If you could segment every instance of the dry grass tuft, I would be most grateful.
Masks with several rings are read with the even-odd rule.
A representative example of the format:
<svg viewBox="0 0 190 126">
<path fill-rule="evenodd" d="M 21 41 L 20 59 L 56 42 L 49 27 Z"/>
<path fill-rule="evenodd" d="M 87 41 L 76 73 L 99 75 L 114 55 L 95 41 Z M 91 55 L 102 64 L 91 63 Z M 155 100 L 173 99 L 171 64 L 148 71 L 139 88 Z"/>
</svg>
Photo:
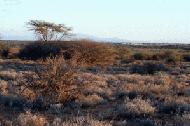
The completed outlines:
<svg viewBox="0 0 190 126">
<path fill-rule="evenodd" d="M 46 118 L 42 116 L 38 115 L 35 115 L 29 112 L 25 112 L 27 113 L 22 113 L 19 115 L 17 120 L 18 120 L 20 126 L 44 126 L 48 123 Z"/>
<path fill-rule="evenodd" d="M 85 106 L 93 106 L 101 103 L 104 102 L 104 99 L 101 97 L 95 94 L 91 95 L 78 97 L 80 98 L 78 99 L 81 104 Z"/>
<path fill-rule="evenodd" d="M 37 94 L 35 93 L 36 92 L 28 88 L 25 88 L 20 94 L 22 97 L 30 101 L 32 101 L 36 100 L 37 96 Z"/>
<path fill-rule="evenodd" d="M 16 79 L 17 76 L 17 72 L 15 70 L 11 70 L 3 71 L 4 70 L 0 71 L 0 78 L 4 80 L 12 80 Z"/>
<path fill-rule="evenodd" d="M 0 80 L 0 94 L 3 95 L 7 95 L 8 93 L 8 85 L 7 81 Z"/>
<path fill-rule="evenodd" d="M 52 126 L 112 126 L 111 123 L 103 121 L 100 121 L 93 118 L 89 116 L 85 117 L 74 117 L 71 119 L 69 119 L 65 121 L 63 121 L 59 118 L 54 119 L 53 124 L 52 122 Z"/>
<path fill-rule="evenodd" d="M 146 101 L 139 98 L 134 98 L 136 99 L 130 100 L 126 99 L 125 102 L 125 106 L 128 112 L 132 114 L 153 114 L 155 112 L 156 108 L 151 105 L 149 100 L 148 102 L 146 99 Z"/>
</svg>

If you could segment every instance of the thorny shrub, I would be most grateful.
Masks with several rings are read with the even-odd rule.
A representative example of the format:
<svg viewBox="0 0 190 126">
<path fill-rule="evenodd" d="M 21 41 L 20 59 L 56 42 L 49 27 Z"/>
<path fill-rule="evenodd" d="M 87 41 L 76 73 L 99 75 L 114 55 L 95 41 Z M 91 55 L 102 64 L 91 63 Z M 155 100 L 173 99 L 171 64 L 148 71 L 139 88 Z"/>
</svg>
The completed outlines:
<svg viewBox="0 0 190 126">
<path fill-rule="evenodd" d="M 39 67 L 36 71 L 36 75 L 35 79 L 34 77 L 27 76 L 28 84 L 27 86 L 26 84 L 26 88 L 29 88 L 36 92 L 36 93 L 38 96 L 38 98 L 42 99 L 44 104 L 46 105 L 58 103 L 65 103 L 76 98 L 80 93 L 80 82 L 77 78 L 77 69 L 74 65 L 70 65 L 72 64 L 72 61 L 65 61 L 63 57 L 57 57 L 53 58 L 49 58 L 44 62 L 46 62 L 44 67 L 40 69 Z"/>
</svg>

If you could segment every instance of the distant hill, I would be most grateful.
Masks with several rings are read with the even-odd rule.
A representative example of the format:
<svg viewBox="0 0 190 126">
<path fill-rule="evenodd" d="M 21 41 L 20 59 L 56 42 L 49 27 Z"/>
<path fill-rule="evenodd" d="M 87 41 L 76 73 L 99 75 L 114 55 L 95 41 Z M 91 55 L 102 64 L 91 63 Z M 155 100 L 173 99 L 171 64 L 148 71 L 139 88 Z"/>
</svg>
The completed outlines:
<svg viewBox="0 0 190 126">
<path fill-rule="evenodd" d="M 116 37 L 100 37 L 91 35 L 83 34 L 78 33 L 78 34 L 73 35 L 69 40 L 70 40 L 87 39 L 100 42 L 106 42 L 121 43 L 126 44 L 124 43 L 134 44 L 132 45 L 136 44 L 138 45 L 140 44 L 142 45 L 154 43 L 158 43 L 159 45 L 162 44 L 162 45 L 165 44 L 190 44 L 190 42 L 182 41 L 160 41 L 162 40 L 158 41 L 136 41 L 123 39 Z M 12 40 L 31 41 L 35 40 L 34 36 L 32 34 L 30 35 L 7 35 L 3 36 L 2 40 Z"/>
</svg>

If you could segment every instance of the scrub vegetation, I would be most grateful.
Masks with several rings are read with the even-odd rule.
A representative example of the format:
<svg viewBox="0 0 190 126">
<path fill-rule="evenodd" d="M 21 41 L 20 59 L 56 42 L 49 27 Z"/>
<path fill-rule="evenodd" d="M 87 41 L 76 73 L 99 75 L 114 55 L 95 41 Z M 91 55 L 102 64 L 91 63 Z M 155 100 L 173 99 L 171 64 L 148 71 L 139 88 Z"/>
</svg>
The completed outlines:
<svg viewBox="0 0 190 126">
<path fill-rule="evenodd" d="M 89 40 L 67 41 L 44 41 L 34 42 L 10 42 L 8 43 L 1 41 L 0 46 L 0 125 L 7 126 L 99 126 L 186 126 L 190 126 L 190 50 L 189 52 L 190 45 L 172 45 L 168 47 L 167 45 L 134 45 L 94 42 Z"/>
</svg>

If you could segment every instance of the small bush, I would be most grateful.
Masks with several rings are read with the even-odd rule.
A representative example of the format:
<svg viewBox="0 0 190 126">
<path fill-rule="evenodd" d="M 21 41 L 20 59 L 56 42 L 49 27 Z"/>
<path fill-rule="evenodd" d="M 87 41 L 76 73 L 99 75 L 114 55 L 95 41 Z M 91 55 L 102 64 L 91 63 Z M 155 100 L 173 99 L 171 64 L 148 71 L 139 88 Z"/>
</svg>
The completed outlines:
<svg viewBox="0 0 190 126">
<path fill-rule="evenodd" d="M 147 119 L 138 119 L 140 120 L 136 120 L 136 121 L 139 125 L 140 126 L 156 126 L 155 122 L 151 120 Z"/>
<path fill-rule="evenodd" d="M 8 82 L 3 80 L 0 80 L 0 94 L 4 95 L 8 94 Z"/>
<path fill-rule="evenodd" d="M 67 49 L 64 53 L 64 57 L 67 57 L 68 59 L 74 57 L 72 58 L 76 59 L 76 62 L 82 66 L 98 66 L 96 65 L 103 66 L 112 65 L 114 63 L 115 59 L 116 56 L 114 47 L 109 44 L 100 43 L 89 41 L 84 40 L 82 41 L 76 42 L 75 45 Z"/>
<path fill-rule="evenodd" d="M 190 53 L 188 56 L 188 54 L 184 54 L 186 55 L 183 55 L 183 60 L 186 62 L 190 62 Z"/>
<path fill-rule="evenodd" d="M 181 126 L 189 126 L 190 124 L 190 114 L 183 114 L 182 116 L 178 116 L 176 119 L 178 123 L 177 124 Z"/>
<path fill-rule="evenodd" d="M 184 114 L 186 112 L 190 111 L 190 106 L 188 105 L 183 105 L 175 103 L 165 103 L 167 104 L 162 104 L 158 106 L 158 112 L 164 114 L 162 113 L 167 114 Z"/>
<path fill-rule="evenodd" d="M 36 60 L 41 59 L 45 59 L 48 57 L 54 57 L 58 55 L 63 55 L 66 60 L 73 59 L 75 59 L 79 64 L 86 66 L 99 65 L 103 66 L 108 65 L 114 64 L 113 63 L 115 59 L 115 51 L 111 44 L 107 44 L 99 43 L 88 41 L 78 41 L 74 42 L 70 41 L 72 42 L 50 42 L 44 43 L 40 42 L 36 43 L 32 43 L 27 45 L 22 49 L 21 50 L 19 54 L 19 58 L 23 59 Z"/>
<path fill-rule="evenodd" d="M 56 118 L 54 119 L 52 124 L 50 125 L 53 126 L 112 126 L 112 124 L 110 122 L 98 120 L 97 119 L 93 119 L 95 118 L 90 116 L 92 115 L 88 116 L 90 115 L 86 116 L 79 116 L 70 118 L 66 120 L 62 120 L 61 118 Z"/>
<path fill-rule="evenodd" d="M 172 50 L 166 50 L 168 51 L 163 50 L 163 52 L 154 52 L 150 50 L 149 54 L 147 51 L 147 50 L 145 51 L 140 51 L 136 53 L 133 54 L 133 58 L 136 60 L 150 60 L 165 61 L 167 63 L 174 63 L 174 64 L 179 62 L 181 59 L 181 54 L 176 51 Z"/>
<path fill-rule="evenodd" d="M 169 63 L 176 63 L 180 61 L 180 58 L 175 56 L 171 56 L 167 58 L 166 57 L 166 62 Z"/>
<path fill-rule="evenodd" d="M 8 53 L 5 53 L 5 50 L 7 50 L 7 48 L 5 44 L 1 43 L 0 44 L 0 58 L 3 58 L 7 56 L 6 54 Z"/>
<path fill-rule="evenodd" d="M 176 52 L 174 51 L 167 51 L 163 53 L 162 57 L 165 59 L 166 63 L 174 63 L 174 64 L 178 63 L 181 59 L 180 55 Z"/>
<path fill-rule="evenodd" d="M 4 43 L 0 43 L 0 51 L 6 47 Z"/>
<path fill-rule="evenodd" d="M 37 70 L 36 75 L 37 73 L 37 77 L 35 78 L 29 76 L 29 77 L 26 78 L 29 80 L 29 86 L 26 85 L 28 84 L 25 84 L 27 88 L 32 90 L 36 92 L 34 93 L 37 94 L 39 98 L 42 98 L 45 105 L 53 104 L 58 103 L 63 103 L 63 104 L 76 98 L 80 93 L 79 94 L 80 88 L 79 89 L 80 83 L 79 85 L 80 81 L 77 81 L 77 79 L 75 75 L 77 74 L 77 70 L 66 62 L 63 57 L 56 57 L 51 59 L 49 57 L 46 61 L 45 60 L 46 64 L 43 69 Z"/>
<path fill-rule="evenodd" d="M 105 102 L 103 98 L 95 94 L 91 95 L 85 96 L 82 96 L 79 98 L 79 102 L 83 107 L 94 106 L 102 103 Z"/>
<path fill-rule="evenodd" d="M 149 114 L 154 113 L 156 108 L 151 105 L 149 101 L 146 101 L 139 98 L 136 98 L 132 100 L 128 100 L 128 99 L 124 102 L 126 102 L 125 105 L 126 108 L 129 113 L 134 114 Z"/>
<path fill-rule="evenodd" d="M 11 59 L 18 58 L 18 56 L 20 48 L 14 47 L 9 47 L 11 48 L 7 48 L 3 50 L 1 55 L 2 55 L 3 58 L 7 58 Z"/>
<path fill-rule="evenodd" d="M 39 115 L 35 115 L 29 112 L 25 112 L 27 113 L 22 113 L 19 115 L 17 120 L 18 120 L 20 126 L 46 126 L 44 125 L 48 124 L 47 119 L 44 117 Z"/>
<path fill-rule="evenodd" d="M 7 58 L 9 53 L 8 49 L 4 49 L 3 51 L 2 49 L 1 56 L 3 58 Z"/>
<path fill-rule="evenodd" d="M 59 54 L 61 50 L 61 47 L 57 44 L 49 43 L 45 43 L 40 42 L 36 43 L 32 43 L 27 45 L 22 49 L 20 51 L 18 56 L 20 57 L 18 58 L 30 60 L 47 59 L 46 58 L 51 56 L 55 56 Z"/>
<path fill-rule="evenodd" d="M 117 53 L 117 55 L 116 59 L 119 60 L 120 60 L 121 63 L 124 64 L 131 62 L 133 59 L 132 60 L 133 53 L 131 49 L 126 47 L 120 46 L 115 46 L 115 49 Z"/>
<path fill-rule="evenodd" d="M 134 59 L 137 60 L 143 60 L 147 59 L 147 54 L 142 52 L 137 52 L 139 53 L 135 53 L 133 56 Z"/>
<path fill-rule="evenodd" d="M 128 95 L 129 99 L 133 100 L 133 99 L 137 98 L 138 94 L 137 92 L 133 91 L 131 92 L 129 92 Z"/>
<path fill-rule="evenodd" d="M 130 68 L 130 72 L 132 73 L 147 74 L 153 74 L 160 71 L 167 71 L 167 70 L 166 66 L 162 64 L 152 63 L 146 63 L 142 65 L 134 65 Z"/>
<path fill-rule="evenodd" d="M 158 61 L 159 60 L 163 60 L 161 53 L 156 53 L 152 55 L 151 59 L 153 60 L 157 60 Z"/>
<path fill-rule="evenodd" d="M 159 106 L 158 111 L 159 113 L 172 114 L 176 114 L 178 110 L 178 108 L 177 104 L 170 103 L 172 104 L 164 104 Z"/>
</svg>

